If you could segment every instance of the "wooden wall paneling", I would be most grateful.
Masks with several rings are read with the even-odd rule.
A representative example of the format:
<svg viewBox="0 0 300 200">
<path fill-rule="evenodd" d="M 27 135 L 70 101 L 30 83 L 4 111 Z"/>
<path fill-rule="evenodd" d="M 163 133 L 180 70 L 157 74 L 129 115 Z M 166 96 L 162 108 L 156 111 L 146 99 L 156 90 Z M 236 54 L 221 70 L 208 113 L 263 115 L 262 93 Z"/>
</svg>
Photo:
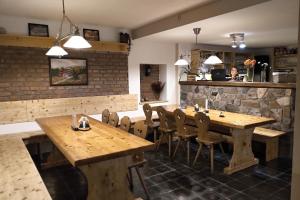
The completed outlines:
<svg viewBox="0 0 300 200">
<path fill-rule="evenodd" d="M 0 113 L 1 111 L 0 120 L 0 124 L 3 123 L 23 122 L 23 119 L 27 119 L 27 105 L 26 101 L 13 101 L 11 102 L 1 102 L 0 105 Z"/>
<path fill-rule="evenodd" d="M 137 110 L 137 95 L 131 95 L 120 95 L 102 96 L 80 97 L 69 98 L 51 99 L 30 100 L 22 101 L 0 102 L 0 108 L 1 112 L 0 119 L 0 124 L 14 123 L 18 122 L 33 121 L 37 118 L 46 117 L 66 115 L 77 114 L 97 114 L 101 113 L 103 109 L 107 108 L 112 111 L 118 111 Z"/>
</svg>

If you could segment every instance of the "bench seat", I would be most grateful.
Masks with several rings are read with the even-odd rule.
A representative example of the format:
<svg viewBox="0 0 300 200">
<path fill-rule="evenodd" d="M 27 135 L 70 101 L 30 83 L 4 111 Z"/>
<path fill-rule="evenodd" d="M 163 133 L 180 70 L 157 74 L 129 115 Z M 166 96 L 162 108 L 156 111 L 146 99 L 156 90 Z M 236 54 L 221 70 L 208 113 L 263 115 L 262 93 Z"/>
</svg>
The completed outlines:
<svg viewBox="0 0 300 200">
<path fill-rule="evenodd" d="M 286 132 L 275 130 L 265 128 L 261 127 L 256 127 L 253 134 L 253 140 L 259 142 L 265 143 L 266 145 L 266 161 L 270 161 L 274 159 L 278 158 L 279 146 L 279 137 L 285 134 L 286 134 Z"/>
<path fill-rule="evenodd" d="M 27 149 L 23 141 L 20 137 L 0 137 L 0 169 L 1 173 L 0 184 L 0 199 L 8 199 L 12 200 L 29 199 L 50 200 L 51 198 L 36 167 L 35 166 Z"/>
</svg>

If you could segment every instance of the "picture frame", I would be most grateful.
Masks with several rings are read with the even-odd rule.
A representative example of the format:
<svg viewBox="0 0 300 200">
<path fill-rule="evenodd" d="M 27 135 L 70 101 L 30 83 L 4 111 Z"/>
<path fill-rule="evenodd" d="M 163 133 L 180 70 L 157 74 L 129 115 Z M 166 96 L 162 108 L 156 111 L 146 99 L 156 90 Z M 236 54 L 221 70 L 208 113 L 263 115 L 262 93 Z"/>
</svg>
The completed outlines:
<svg viewBox="0 0 300 200">
<path fill-rule="evenodd" d="M 49 59 L 49 74 L 50 86 L 73 86 L 84 85 L 88 85 L 88 63 L 87 59 L 83 58 L 56 58 L 52 57 L 50 58 Z"/>
<path fill-rule="evenodd" d="M 48 25 L 42 24 L 28 23 L 28 35 L 31 36 L 45 37 L 49 37 L 49 30 Z"/>
<path fill-rule="evenodd" d="M 86 40 L 91 41 L 100 41 L 100 35 L 99 30 L 89 29 L 83 29 L 83 36 Z"/>
</svg>

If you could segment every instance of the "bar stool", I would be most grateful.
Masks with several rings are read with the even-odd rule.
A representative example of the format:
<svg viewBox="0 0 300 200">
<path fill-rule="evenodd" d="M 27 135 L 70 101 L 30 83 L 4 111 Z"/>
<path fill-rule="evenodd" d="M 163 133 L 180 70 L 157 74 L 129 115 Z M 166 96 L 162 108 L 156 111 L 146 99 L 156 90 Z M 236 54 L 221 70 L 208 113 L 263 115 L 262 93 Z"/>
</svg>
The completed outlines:
<svg viewBox="0 0 300 200">
<path fill-rule="evenodd" d="M 160 125 L 160 123 L 158 122 L 154 122 L 152 119 L 152 113 L 153 111 L 150 105 L 148 104 L 144 104 L 143 106 L 143 110 L 146 118 L 145 123 L 151 131 L 152 130 L 153 130 L 154 142 L 156 145 L 157 143 L 157 136 L 158 128 Z"/>
<path fill-rule="evenodd" d="M 119 123 L 119 117 L 117 113 L 116 112 L 112 112 L 109 116 L 109 119 L 108 124 L 114 127 L 117 127 Z"/>
<path fill-rule="evenodd" d="M 210 118 L 203 113 L 197 113 L 194 118 L 195 118 L 195 122 L 197 126 L 198 130 L 198 135 L 196 139 L 196 140 L 199 144 L 199 148 L 198 148 L 196 156 L 193 163 L 193 167 L 195 165 L 198 158 L 200 154 L 202 147 L 203 144 L 209 148 L 210 150 L 210 159 L 211 173 L 213 173 L 214 169 L 214 144 L 218 144 L 222 152 L 227 160 L 228 162 L 228 159 L 223 149 L 222 142 L 224 142 L 224 139 L 221 134 L 219 134 L 215 132 L 209 131 Z"/>
<path fill-rule="evenodd" d="M 172 151 L 172 146 L 173 134 L 174 134 L 176 130 L 176 126 L 168 119 L 166 110 L 162 107 L 161 106 L 157 107 L 157 112 L 159 117 L 160 123 L 160 125 L 159 130 L 161 134 L 158 142 L 157 149 L 158 150 L 163 139 L 164 138 L 168 139 L 169 153 L 168 153 L 170 158 L 171 157 Z"/>
<path fill-rule="evenodd" d="M 102 122 L 104 123 L 108 123 L 109 119 L 109 117 L 110 113 L 108 109 L 104 109 L 102 113 Z"/>
<path fill-rule="evenodd" d="M 187 163 L 190 164 L 190 144 L 191 138 L 195 137 L 197 135 L 193 128 L 194 127 L 189 126 L 185 124 L 186 120 L 186 115 L 182 110 L 178 109 L 177 108 L 174 112 L 175 119 L 176 123 L 177 130 L 175 134 L 176 137 L 177 135 L 178 141 L 175 150 L 173 154 L 173 160 L 181 143 L 184 142 L 186 143 L 187 153 Z"/>
<path fill-rule="evenodd" d="M 133 184 L 132 171 L 133 167 L 135 169 L 142 186 L 146 195 L 147 199 L 150 199 L 150 196 L 144 181 L 140 168 L 142 168 L 147 161 L 144 157 L 144 152 L 140 153 L 139 153 L 132 156 L 129 162 L 130 162 L 128 169 L 129 170 L 129 174 L 128 178 L 129 180 L 130 188 L 133 189 Z M 135 123 L 134 128 L 134 135 L 135 135 L 144 139 L 146 138 L 147 134 L 147 125 L 145 125 L 144 121 L 139 121 Z"/>
<path fill-rule="evenodd" d="M 124 116 L 121 120 L 119 128 L 127 132 L 129 132 L 129 131 L 131 127 L 131 121 L 129 117 L 128 116 Z"/>
</svg>

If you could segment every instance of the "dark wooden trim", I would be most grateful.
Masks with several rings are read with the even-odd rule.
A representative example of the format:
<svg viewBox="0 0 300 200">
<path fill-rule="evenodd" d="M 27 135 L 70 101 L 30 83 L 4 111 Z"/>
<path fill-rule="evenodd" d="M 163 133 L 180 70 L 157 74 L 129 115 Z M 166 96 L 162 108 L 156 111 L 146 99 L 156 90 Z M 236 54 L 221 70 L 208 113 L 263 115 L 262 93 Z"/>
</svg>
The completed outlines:
<svg viewBox="0 0 300 200">
<path fill-rule="evenodd" d="M 230 87 L 242 87 L 261 88 L 271 88 L 290 89 L 296 89 L 296 84 L 294 83 L 280 83 L 262 82 L 236 82 L 218 81 L 180 81 L 179 84 L 182 85 L 190 85 L 207 86 L 211 86 Z"/>
</svg>

